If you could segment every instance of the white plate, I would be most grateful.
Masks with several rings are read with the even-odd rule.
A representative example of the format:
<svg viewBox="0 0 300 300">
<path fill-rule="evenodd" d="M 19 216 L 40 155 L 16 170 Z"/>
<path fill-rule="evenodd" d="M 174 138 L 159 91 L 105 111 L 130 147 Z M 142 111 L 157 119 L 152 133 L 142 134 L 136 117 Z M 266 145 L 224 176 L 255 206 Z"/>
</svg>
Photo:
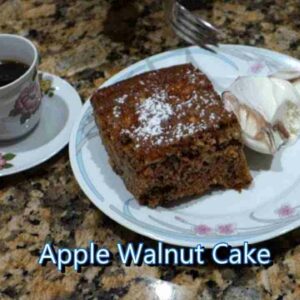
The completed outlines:
<svg viewBox="0 0 300 300">
<path fill-rule="evenodd" d="M 17 173 L 31 168 L 44 162 L 60 151 L 69 141 L 71 131 L 75 121 L 80 113 L 82 105 L 79 95 L 73 87 L 64 80 L 51 74 L 43 73 L 43 79 L 51 81 L 54 92 L 52 97 L 45 95 L 42 100 L 42 107 L 41 120 L 33 132 L 23 138 L 13 142 L 7 143 L 0 143 L 0 153 L 2 157 L 9 159 L 6 164 L 5 168 L 0 168 L 0 177 Z"/>
<path fill-rule="evenodd" d="M 232 190 L 224 191 L 216 191 L 185 204 L 170 209 L 160 208 L 152 209 L 140 206 L 130 193 L 126 189 L 121 179 L 112 170 L 108 163 L 108 158 L 100 139 L 92 114 L 92 105 L 88 101 L 84 106 L 81 116 L 74 127 L 72 134 L 69 148 L 72 167 L 75 175 L 82 189 L 98 208 L 117 222 L 136 232 L 154 239 L 177 245 L 188 246 L 195 246 L 200 243 L 208 248 L 223 240 L 234 246 L 241 245 L 246 241 L 254 243 L 275 237 L 293 229 L 300 225 L 300 163 L 299 159 L 300 147 L 300 141 L 276 155 L 273 161 L 266 156 L 247 152 L 251 172 L 254 178 L 254 183 L 250 188 L 240 193 Z M 193 63 L 206 72 L 215 85 L 216 89 L 220 92 L 234 80 L 237 76 L 249 74 L 265 75 L 287 66 L 300 68 L 300 62 L 287 56 L 267 50 L 245 46 L 223 45 L 217 55 L 196 47 L 191 47 L 159 54 L 137 63 L 124 70 L 107 81 L 104 86 L 108 85 L 140 73 L 155 69 L 188 62 Z"/>
</svg>

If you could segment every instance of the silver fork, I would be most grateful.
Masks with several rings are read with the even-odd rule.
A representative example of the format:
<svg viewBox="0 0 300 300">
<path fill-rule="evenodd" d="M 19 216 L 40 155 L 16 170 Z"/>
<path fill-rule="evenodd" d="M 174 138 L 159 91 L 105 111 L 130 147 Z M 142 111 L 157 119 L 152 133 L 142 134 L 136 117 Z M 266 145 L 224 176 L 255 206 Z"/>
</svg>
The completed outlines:
<svg viewBox="0 0 300 300">
<path fill-rule="evenodd" d="M 201 47 L 214 53 L 218 53 L 227 54 L 243 60 L 251 61 L 253 59 L 252 55 L 232 48 L 218 47 L 219 42 L 219 38 L 222 34 L 222 32 L 214 26 L 199 16 L 194 14 L 192 10 L 201 8 L 201 0 L 165 0 L 165 9 L 167 17 L 173 29 L 177 35 L 188 43 L 200 46 Z"/>
<path fill-rule="evenodd" d="M 165 8 L 167 16 L 170 22 L 173 29 L 178 36 L 187 42 L 191 44 L 195 44 L 201 47 L 211 51 L 216 51 L 208 45 L 218 46 L 218 35 L 220 32 L 218 29 L 208 22 L 204 20 L 199 16 L 192 13 L 190 9 L 199 8 L 201 7 L 201 0 L 165 0 Z"/>
</svg>

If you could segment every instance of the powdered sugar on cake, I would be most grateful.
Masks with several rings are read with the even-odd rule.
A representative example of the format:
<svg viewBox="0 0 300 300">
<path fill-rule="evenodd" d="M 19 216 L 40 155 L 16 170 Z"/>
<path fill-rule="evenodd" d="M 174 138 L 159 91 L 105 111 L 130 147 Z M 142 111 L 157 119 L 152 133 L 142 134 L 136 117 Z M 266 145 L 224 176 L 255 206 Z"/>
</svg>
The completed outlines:
<svg viewBox="0 0 300 300">
<path fill-rule="evenodd" d="M 121 115 L 121 105 L 125 103 L 125 102 L 128 97 L 128 95 L 126 94 L 122 96 L 115 99 L 114 101 L 116 104 L 113 109 L 113 115 L 117 118 L 119 118 Z"/>
<path fill-rule="evenodd" d="M 208 112 L 199 103 L 199 97 L 195 92 L 189 100 L 176 104 L 171 104 L 167 102 L 168 98 L 168 93 L 163 90 L 156 93 L 142 101 L 136 107 L 136 113 L 138 121 L 138 126 L 133 126 L 129 129 L 123 129 L 122 132 L 128 134 L 131 138 L 135 140 L 135 144 L 138 149 L 143 142 L 151 142 L 152 145 L 156 145 L 169 144 L 187 136 L 195 134 L 197 132 L 205 130 L 208 128 L 207 120 L 216 127 L 218 126 L 216 122 L 220 118 L 214 113 L 209 113 L 208 117 L 204 118 Z M 193 109 L 198 112 L 198 115 L 202 120 L 195 122 L 191 119 L 189 122 L 185 119 L 188 109 Z M 210 104 L 206 104 L 205 107 L 215 104 L 212 100 Z M 174 122 L 175 119 L 182 120 L 181 122 Z"/>
<path fill-rule="evenodd" d="M 135 100 L 134 108 L 137 121 L 128 128 L 121 129 L 121 135 L 126 134 L 133 140 L 136 148 L 146 143 L 150 145 L 168 145 L 188 136 L 192 136 L 209 128 L 218 128 L 220 120 L 222 116 L 216 113 L 212 107 L 221 107 L 219 98 L 211 88 L 207 88 L 207 80 L 198 72 L 191 72 L 190 69 L 186 75 L 186 84 L 179 90 L 175 91 L 167 85 L 163 85 L 159 87 L 148 86 L 144 80 L 140 85 L 145 86 L 145 91 L 137 94 L 125 95 L 114 100 L 116 104 L 113 109 L 113 114 L 117 119 L 120 115 L 122 106 L 125 102 L 127 98 L 133 97 Z M 193 86 L 197 83 L 197 89 Z M 191 83 L 193 89 L 191 90 Z"/>
<path fill-rule="evenodd" d="M 137 107 L 136 112 L 138 116 L 139 126 L 135 128 L 134 133 L 135 136 L 140 139 L 146 138 L 146 139 L 157 136 L 162 134 L 163 132 L 162 122 L 168 120 L 170 116 L 174 113 L 171 105 L 165 101 L 168 99 L 168 94 L 165 90 L 161 90 L 156 92 L 150 97 L 141 102 Z"/>
</svg>

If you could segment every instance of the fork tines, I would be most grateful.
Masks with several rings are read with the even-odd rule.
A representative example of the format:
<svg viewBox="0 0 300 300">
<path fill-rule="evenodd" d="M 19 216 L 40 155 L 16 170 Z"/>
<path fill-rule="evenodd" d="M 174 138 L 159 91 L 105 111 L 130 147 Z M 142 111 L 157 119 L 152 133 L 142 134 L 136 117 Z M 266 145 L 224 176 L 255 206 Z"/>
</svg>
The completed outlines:
<svg viewBox="0 0 300 300">
<path fill-rule="evenodd" d="M 218 42 L 217 34 L 220 32 L 215 27 L 208 22 L 204 20 L 199 16 L 195 15 L 182 5 L 175 1 L 170 14 L 170 18 L 171 24 L 176 34 L 187 42 L 192 44 L 196 44 L 202 47 L 212 51 L 213 50 L 209 48 L 205 45 L 212 45 L 217 46 Z"/>
</svg>

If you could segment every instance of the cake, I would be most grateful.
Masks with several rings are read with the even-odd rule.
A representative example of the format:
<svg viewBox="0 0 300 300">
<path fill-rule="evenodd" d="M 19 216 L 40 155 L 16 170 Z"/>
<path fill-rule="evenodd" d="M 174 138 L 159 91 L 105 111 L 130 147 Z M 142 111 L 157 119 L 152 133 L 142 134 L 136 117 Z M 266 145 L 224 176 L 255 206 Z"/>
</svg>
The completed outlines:
<svg viewBox="0 0 300 300">
<path fill-rule="evenodd" d="M 190 64 L 184 64 L 145 73 L 104 88 L 97 90 L 91 98 L 95 119 L 104 145 L 109 156 L 110 163 L 115 172 L 121 176 L 127 188 L 141 204 L 152 207 L 161 206 L 171 206 L 191 196 L 204 194 L 214 188 L 233 189 L 240 190 L 248 186 L 252 180 L 244 154 L 240 126 L 234 114 L 226 110 L 219 95 L 215 92 L 211 83 L 204 73 L 195 68 Z"/>
</svg>

